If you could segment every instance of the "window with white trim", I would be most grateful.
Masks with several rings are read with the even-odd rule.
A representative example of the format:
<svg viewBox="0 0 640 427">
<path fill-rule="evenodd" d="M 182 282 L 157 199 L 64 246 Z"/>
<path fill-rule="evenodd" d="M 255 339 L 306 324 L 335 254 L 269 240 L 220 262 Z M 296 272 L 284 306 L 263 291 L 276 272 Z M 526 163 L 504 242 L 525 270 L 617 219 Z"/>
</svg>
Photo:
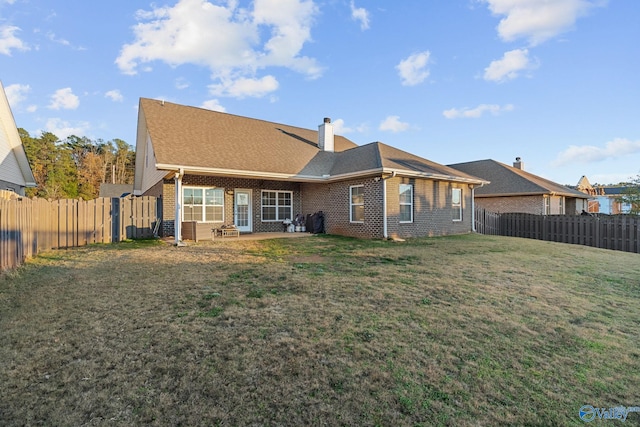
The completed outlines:
<svg viewBox="0 0 640 427">
<path fill-rule="evenodd" d="M 565 214 L 565 208 L 564 204 L 565 198 L 562 196 L 560 196 L 559 199 L 559 214 Z"/>
<path fill-rule="evenodd" d="M 262 222 L 270 222 L 283 221 L 287 219 L 293 220 L 293 192 L 289 191 L 277 191 L 263 190 L 261 194 L 261 202 Z"/>
<path fill-rule="evenodd" d="M 550 215 L 551 211 L 551 200 L 550 196 L 545 195 L 544 198 L 544 214 L 546 215 Z"/>
<path fill-rule="evenodd" d="M 224 222 L 224 198 L 223 189 L 219 188 L 209 188 L 183 187 L 183 221 L 214 222 Z"/>
<path fill-rule="evenodd" d="M 413 185 L 409 184 L 399 184 L 399 204 L 400 209 L 399 222 L 404 223 L 409 223 L 413 222 Z"/>
<path fill-rule="evenodd" d="M 462 221 L 462 189 L 458 188 L 452 188 L 452 217 L 453 221 Z"/>
<path fill-rule="evenodd" d="M 350 186 L 350 222 L 360 223 L 364 222 L 364 185 L 357 185 L 355 186 Z"/>
</svg>

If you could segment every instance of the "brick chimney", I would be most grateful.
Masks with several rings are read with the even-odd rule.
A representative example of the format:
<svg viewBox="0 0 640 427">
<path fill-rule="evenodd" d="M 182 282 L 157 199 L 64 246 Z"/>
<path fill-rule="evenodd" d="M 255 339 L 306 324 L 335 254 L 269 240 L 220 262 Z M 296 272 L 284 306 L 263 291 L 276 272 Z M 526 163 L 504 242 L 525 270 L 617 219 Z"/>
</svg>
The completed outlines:
<svg viewBox="0 0 640 427">
<path fill-rule="evenodd" d="M 513 162 L 513 167 L 522 170 L 524 170 L 524 161 L 523 163 L 520 157 L 516 157 L 514 164 Z"/>
<path fill-rule="evenodd" d="M 318 146 L 320 150 L 330 152 L 334 152 L 334 131 L 331 119 L 327 117 L 328 118 L 324 118 L 323 124 L 319 125 L 318 130 Z"/>
</svg>

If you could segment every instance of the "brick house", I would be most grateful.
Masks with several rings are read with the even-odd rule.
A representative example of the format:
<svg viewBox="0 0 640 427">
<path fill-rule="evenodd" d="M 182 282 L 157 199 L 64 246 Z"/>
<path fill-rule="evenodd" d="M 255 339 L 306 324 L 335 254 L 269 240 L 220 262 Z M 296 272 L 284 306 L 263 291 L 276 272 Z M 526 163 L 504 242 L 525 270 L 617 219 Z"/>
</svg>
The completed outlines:
<svg viewBox="0 0 640 427">
<path fill-rule="evenodd" d="M 462 172 L 483 178 L 491 183 L 475 189 L 475 201 L 478 206 L 493 212 L 502 213 L 509 212 L 528 213 L 540 215 L 559 214 L 580 214 L 584 210 L 588 209 L 588 195 L 525 171 L 523 161 L 518 157 L 512 166 L 507 165 L 490 159 L 449 165 L 451 167 Z"/>
<path fill-rule="evenodd" d="M 324 119 L 317 131 L 156 100 L 141 98 L 139 107 L 134 194 L 163 197 L 162 233 L 179 241 L 184 237 L 182 230 L 187 226 L 201 239 L 211 238 L 211 228 L 234 224 L 241 232 L 282 232 L 284 221 L 323 211 L 325 228 L 326 233 L 365 238 L 412 237 L 468 233 L 473 229 L 473 189 L 489 182 L 378 142 L 359 146 L 346 138 L 334 134 L 330 119 Z"/>
<path fill-rule="evenodd" d="M 24 196 L 26 187 L 36 187 L 35 179 L 30 166 L 11 111 L 2 83 L 0 81 L 0 190 L 7 190 L 18 194 Z"/>
</svg>

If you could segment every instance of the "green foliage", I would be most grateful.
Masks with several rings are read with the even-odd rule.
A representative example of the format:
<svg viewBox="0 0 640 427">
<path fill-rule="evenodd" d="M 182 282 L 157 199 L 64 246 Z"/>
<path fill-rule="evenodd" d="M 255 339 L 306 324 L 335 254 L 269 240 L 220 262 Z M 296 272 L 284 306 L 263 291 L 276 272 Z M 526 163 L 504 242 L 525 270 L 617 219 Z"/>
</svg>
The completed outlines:
<svg viewBox="0 0 640 427">
<path fill-rule="evenodd" d="M 628 186 L 621 194 L 616 200 L 618 202 L 630 207 L 629 214 L 640 215 L 640 175 L 638 175 L 632 179 Z"/>
<path fill-rule="evenodd" d="M 123 140 L 117 139 L 106 142 L 99 139 L 94 141 L 86 137 L 80 137 L 72 135 L 62 140 L 52 133 L 44 132 L 38 137 L 33 137 L 25 130 L 21 128 L 18 130 L 37 184 L 36 188 L 26 189 L 27 196 L 32 197 L 36 196 L 49 199 L 74 198 L 92 199 L 98 196 L 100 183 L 132 183 L 133 179 L 135 160 L 135 150 Z"/>
</svg>

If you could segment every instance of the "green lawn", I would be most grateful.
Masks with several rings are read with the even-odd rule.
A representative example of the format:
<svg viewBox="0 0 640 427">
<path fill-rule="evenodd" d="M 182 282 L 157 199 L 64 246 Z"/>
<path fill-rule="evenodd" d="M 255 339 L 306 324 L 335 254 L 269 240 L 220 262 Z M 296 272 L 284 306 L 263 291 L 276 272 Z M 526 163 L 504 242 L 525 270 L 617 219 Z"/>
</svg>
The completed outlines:
<svg viewBox="0 0 640 427">
<path fill-rule="evenodd" d="M 215 241 L 175 247 L 158 241 L 101 245 L 46 253 L 0 279 L 0 425 L 176 425 L 275 426 L 584 425 L 577 412 L 584 404 L 602 408 L 640 406 L 640 255 L 579 246 L 504 237 L 467 235 L 396 242 L 359 240 L 331 236 L 257 241 Z M 625 425 L 640 425 L 640 413 L 630 413 Z"/>
</svg>

